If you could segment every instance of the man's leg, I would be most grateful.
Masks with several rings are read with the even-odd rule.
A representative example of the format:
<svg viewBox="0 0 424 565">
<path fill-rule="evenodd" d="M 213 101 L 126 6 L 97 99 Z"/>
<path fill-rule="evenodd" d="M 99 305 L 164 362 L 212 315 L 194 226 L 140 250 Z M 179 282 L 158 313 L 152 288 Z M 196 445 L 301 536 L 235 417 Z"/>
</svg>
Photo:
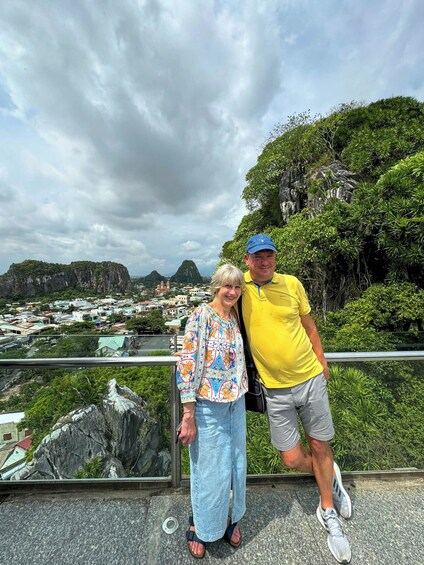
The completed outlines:
<svg viewBox="0 0 424 565">
<path fill-rule="evenodd" d="M 298 442 L 295 447 L 286 451 L 280 451 L 281 460 L 284 466 L 291 469 L 295 469 L 302 472 L 313 474 L 313 468 L 312 459 L 310 451 Z"/>
<path fill-rule="evenodd" d="M 333 473 L 333 458 L 332 451 L 328 443 L 328 442 L 315 439 L 306 434 L 307 439 L 310 447 L 313 473 L 316 479 L 321 498 L 321 506 L 324 508 L 333 508 L 334 506 L 332 493 Z"/>
<path fill-rule="evenodd" d="M 331 449 L 328 442 L 316 440 L 307 435 L 307 439 L 309 443 L 311 451 L 299 443 L 292 449 L 285 451 L 280 451 L 281 460 L 285 467 L 307 473 L 314 474 L 321 496 L 321 503 L 324 508 L 329 508 L 334 506 L 332 496 L 333 470 L 333 458 Z"/>
<path fill-rule="evenodd" d="M 327 393 L 327 384 L 324 376 L 320 374 L 293 389 L 296 403 L 309 446 L 311 455 L 312 467 L 321 496 L 321 504 L 323 508 L 333 508 L 332 486 L 333 478 L 333 454 L 328 442 L 335 435 Z"/>
<path fill-rule="evenodd" d="M 333 468 L 334 464 L 332 452 L 328 442 L 334 436 L 334 431 L 326 388 L 326 382 L 323 375 L 318 375 L 296 390 L 297 396 L 296 401 L 299 408 L 299 414 L 304 428 L 311 453 L 312 468 L 320 491 L 320 501 L 316 513 L 318 520 L 328 533 L 327 542 L 330 550 L 334 557 L 341 563 L 349 563 L 351 559 L 351 551 L 349 542 L 344 532 L 336 510 L 334 506 L 333 495 Z"/>
</svg>

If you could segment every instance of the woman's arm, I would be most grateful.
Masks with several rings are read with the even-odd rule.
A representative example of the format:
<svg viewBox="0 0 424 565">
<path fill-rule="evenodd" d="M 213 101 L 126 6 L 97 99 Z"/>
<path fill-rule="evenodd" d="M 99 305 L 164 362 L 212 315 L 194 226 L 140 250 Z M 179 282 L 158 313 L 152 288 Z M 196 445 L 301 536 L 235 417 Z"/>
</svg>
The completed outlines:
<svg viewBox="0 0 424 565">
<path fill-rule="evenodd" d="M 198 351 L 202 349 L 202 344 L 201 327 L 203 316 L 202 314 L 203 310 L 200 306 L 193 313 L 186 324 L 183 346 L 177 364 L 176 379 L 182 403 L 195 402 L 199 388 L 203 369 L 203 363 Z"/>
<path fill-rule="evenodd" d="M 205 331 L 203 327 L 205 324 L 205 315 L 204 308 L 198 307 L 189 319 L 186 326 L 183 347 L 177 365 L 176 377 L 181 399 L 183 406 L 183 414 L 181 431 L 179 437 L 183 444 L 189 444 L 193 442 L 196 436 L 197 430 L 195 419 L 195 403 L 200 384 L 203 371 L 204 361 L 204 349 Z"/>
</svg>

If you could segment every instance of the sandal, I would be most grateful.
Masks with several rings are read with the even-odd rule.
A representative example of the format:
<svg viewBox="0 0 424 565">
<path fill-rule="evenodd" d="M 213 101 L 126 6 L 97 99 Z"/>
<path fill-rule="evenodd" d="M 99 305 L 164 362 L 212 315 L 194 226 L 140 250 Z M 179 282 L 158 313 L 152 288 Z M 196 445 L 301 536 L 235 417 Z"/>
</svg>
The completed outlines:
<svg viewBox="0 0 424 565">
<path fill-rule="evenodd" d="M 232 537 L 234 532 L 235 527 L 237 526 L 237 522 L 228 525 L 223 538 L 226 541 L 233 547 L 239 547 L 241 543 L 241 531 L 240 534 L 240 538 L 238 542 L 236 542 L 232 541 Z"/>
<path fill-rule="evenodd" d="M 194 530 L 188 529 L 186 533 L 186 537 L 188 545 L 188 549 L 191 555 L 195 558 L 200 559 L 204 557 L 206 549 L 206 543 L 199 538 Z M 197 554 L 193 552 L 190 546 L 190 542 L 197 542 L 203 546 L 203 550 L 201 554 Z M 193 517 L 189 515 L 189 527 L 194 527 Z"/>
</svg>

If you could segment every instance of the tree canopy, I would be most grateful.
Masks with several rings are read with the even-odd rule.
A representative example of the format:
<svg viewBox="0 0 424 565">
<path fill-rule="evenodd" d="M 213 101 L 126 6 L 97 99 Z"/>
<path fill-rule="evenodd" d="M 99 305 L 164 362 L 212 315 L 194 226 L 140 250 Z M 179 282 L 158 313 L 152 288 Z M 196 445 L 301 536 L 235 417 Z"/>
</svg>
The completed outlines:
<svg viewBox="0 0 424 565">
<path fill-rule="evenodd" d="M 328 116 L 311 117 L 308 112 L 290 117 L 286 124 L 276 126 L 255 165 L 246 175 L 247 185 L 243 193 L 249 213 L 241 221 L 233 239 L 223 245 L 221 259 L 243 267 L 242 259 L 247 239 L 256 232 L 270 233 L 278 246 L 277 270 L 298 276 L 304 283 L 314 308 L 325 312 L 339 309 L 372 285 L 380 283 L 409 282 L 421 288 L 423 284 L 424 202 L 424 104 L 412 98 L 398 97 L 378 101 L 368 105 L 353 103 L 341 105 Z"/>
<path fill-rule="evenodd" d="M 163 314 L 161 310 L 154 310 L 146 314 L 140 316 L 134 317 L 126 321 L 126 329 L 129 331 L 134 331 L 138 334 L 147 333 L 152 333 L 157 334 L 164 333 L 166 328 L 164 319 Z"/>
</svg>

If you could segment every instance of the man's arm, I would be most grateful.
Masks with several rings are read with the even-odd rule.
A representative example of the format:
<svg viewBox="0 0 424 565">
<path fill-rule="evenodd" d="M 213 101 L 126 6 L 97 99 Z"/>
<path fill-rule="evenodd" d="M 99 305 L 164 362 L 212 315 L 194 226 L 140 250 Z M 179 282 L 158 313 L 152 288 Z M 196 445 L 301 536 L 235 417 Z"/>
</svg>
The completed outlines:
<svg viewBox="0 0 424 565">
<path fill-rule="evenodd" d="M 325 379 L 328 380 L 329 376 L 329 371 L 326 359 L 325 358 L 319 334 L 316 326 L 310 314 L 306 315 L 300 315 L 301 322 L 312 344 L 313 350 L 322 366 Z"/>
</svg>

